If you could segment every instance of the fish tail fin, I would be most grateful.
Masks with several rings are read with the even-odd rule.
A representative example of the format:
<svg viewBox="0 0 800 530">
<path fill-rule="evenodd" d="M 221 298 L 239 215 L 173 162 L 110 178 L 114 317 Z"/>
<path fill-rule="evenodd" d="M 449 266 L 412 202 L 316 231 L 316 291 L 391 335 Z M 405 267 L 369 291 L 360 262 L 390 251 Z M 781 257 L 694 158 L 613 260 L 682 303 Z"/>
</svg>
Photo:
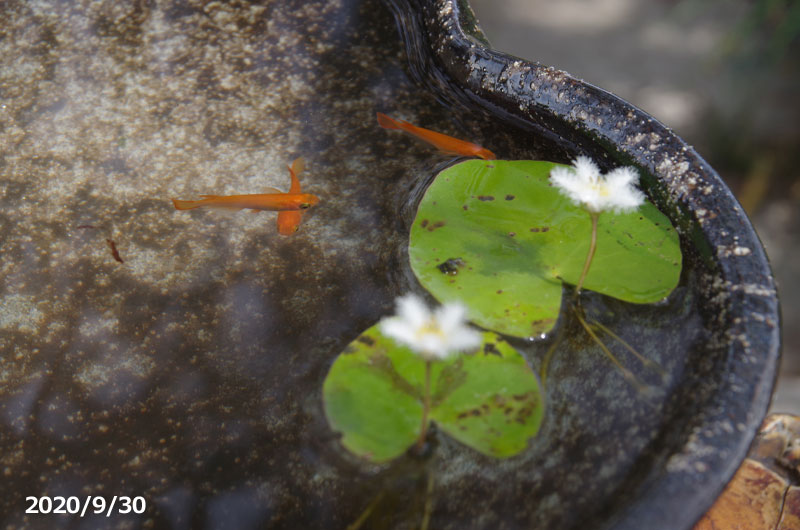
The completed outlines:
<svg viewBox="0 0 800 530">
<path fill-rule="evenodd" d="M 393 130 L 404 130 L 403 123 L 384 114 L 377 111 L 376 115 L 378 124 L 383 128 Z"/>
<path fill-rule="evenodd" d="M 171 199 L 175 208 L 178 210 L 187 210 L 196 208 L 200 206 L 200 201 L 189 201 L 185 200 Z"/>
<path fill-rule="evenodd" d="M 302 157 L 298 157 L 293 161 L 289 171 L 293 171 L 296 177 L 298 175 L 305 170 L 305 162 Z"/>
<path fill-rule="evenodd" d="M 290 186 L 289 193 L 301 193 L 301 188 L 298 176 L 305 168 L 304 160 L 300 157 L 299 157 L 293 161 L 292 165 L 288 167 L 290 174 L 291 182 Z"/>
<path fill-rule="evenodd" d="M 476 156 L 485 160 L 496 160 L 497 158 L 495 154 L 491 151 L 485 148 L 480 148 L 476 154 Z"/>
</svg>

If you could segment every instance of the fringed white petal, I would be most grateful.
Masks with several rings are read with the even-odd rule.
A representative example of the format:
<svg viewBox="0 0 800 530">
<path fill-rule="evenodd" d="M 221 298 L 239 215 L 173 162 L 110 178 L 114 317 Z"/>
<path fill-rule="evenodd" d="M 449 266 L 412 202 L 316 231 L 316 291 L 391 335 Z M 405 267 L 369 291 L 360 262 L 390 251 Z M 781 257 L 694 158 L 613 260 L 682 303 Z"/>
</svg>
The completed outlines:
<svg viewBox="0 0 800 530">
<path fill-rule="evenodd" d="M 448 303 L 436 309 L 434 317 L 439 327 L 443 334 L 448 335 L 456 330 L 462 325 L 465 320 L 466 314 L 466 309 L 461 303 Z"/>
<path fill-rule="evenodd" d="M 413 327 L 418 328 L 424 326 L 431 318 L 431 314 L 427 306 L 421 298 L 413 294 L 408 294 L 401 297 L 396 300 L 397 312 L 398 317 L 404 319 Z"/>
<path fill-rule="evenodd" d="M 445 338 L 440 335 L 432 333 L 425 333 L 419 337 L 418 346 L 418 351 L 424 358 L 443 359 L 447 357 L 449 352 L 445 340 Z"/>
<path fill-rule="evenodd" d="M 407 321 L 400 317 L 391 317 L 381 320 L 380 325 L 380 330 L 382 334 L 395 340 L 396 341 L 408 346 L 412 346 L 416 336 L 418 327 L 411 326 Z"/>
<path fill-rule="evenodd" d="M 614 203 L 610 205 L 611 209 L 620 212 L 632 211 L 645 201 L 645 197 L 642 191 L 635 187 L 639 179 L 638 171 L 631 167 L 621 167 L 613 170 L 606 175 L 606 181 L 615 199 Z"/>
<path fill-rule="evenodd" d="M 609 210 L 619 212 L 631 211 L 640 205 L 645 199 L 644 195 L 639 189 L 635 187 L 638 182 L 638 173 L 633 167 L 624 167 L 615 169 L 604 176 L 600 174 L 598 166 L 590 159 L 584 156 L 580 156 L 575 159 L 571 168 L 561 166 L 553 168 L 550 174 L 550 180 L 562 193 L 575 203 L 583 206 L 590 211 L 596 213 Z"/>
<path fill-rule="evenodd" d="M 596 182 L 599 180 L 601 173 L 599 168 L 588 156 L 578 156 L 573 163 L 574 173 L 576 176 L 578 181 L 586 183 L 592 182 Z"/>
<path fill-rule="evenodd" d="M 419 297 L 407 295 L 397 299 L 397 315 L 383 319 L 380 323 L 381 333 L 410 348 L 427 360 L 444 359 L 460 351 L 476 349 L 482 341 L 481 334 L 466 325 L 466 307 L 459 303 L 450 303 L 440 307 L 433 314 Z"/>
<path fill-rule="evenodd" d="M 457 333 L 453 333 L 450 338 L 449 346 L 453 351 L 464 352 L 469 352 L 475 350 L 480 347 L 483 339 L 481 333 L 474 329 L 466 326 L 461 326 Z"/>
</svg>

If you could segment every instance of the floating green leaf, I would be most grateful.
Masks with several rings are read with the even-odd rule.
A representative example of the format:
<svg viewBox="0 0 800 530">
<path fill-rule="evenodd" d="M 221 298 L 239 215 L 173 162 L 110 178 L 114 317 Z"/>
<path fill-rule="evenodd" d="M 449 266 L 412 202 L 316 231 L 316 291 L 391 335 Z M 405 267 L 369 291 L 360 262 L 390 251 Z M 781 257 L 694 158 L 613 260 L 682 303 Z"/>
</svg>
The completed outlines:
<svg viewBox="0 0 800 530">
<path fill-rule="evenodd" d="M 323 386 L 323 397 L 326 416 L 333 429 L 343 434 L 342 443 L 351 452 L 375 462 L 384 462 L 401 455 L 416 441 L 421 429 L 425 372 L 425 361 L 410 350 L 383 336 L 376 325 L 367 330 L 346 348 L 333 364 Z M 433 361 L 431 375 L 431 419 L 439 425 L 440 429 L 463 443 L 483 453 L 497 458 L 510 457 L 526 448 L 529 439 L 538 431 L 543 415 L 543 402 L 536 377 L 521 355 L 496 334 L 486 331 L 481 349 L 473 354 L 458 355 L 446 361 Z"/>
<path fill-rule="evenodd" d="M 549 331 L 559 316 L 563 281 L 574 285 L 579 279 L 590 244 L 591 216 L 550 185 L 548 176 L 555 163 L 536 161 L 471 160 L 451 166 L 437 176 L 424 195 L 411 230 L 409 249 L 411 266 L 420 282 L 441 302 L 460 300 L 470 308 L 470 319 L 479 325 L 511 336 L 528 337 Z M 667 296 L 677 286 L 681 269 L 681 255 L 678 237 L 669 220 L 650 203 L 646 202 L 638 210 L 625 214 L 603 213 L 599 215 L 597 250 L 583 287 L 632 303 L 653 303 Z"/>
</svg>

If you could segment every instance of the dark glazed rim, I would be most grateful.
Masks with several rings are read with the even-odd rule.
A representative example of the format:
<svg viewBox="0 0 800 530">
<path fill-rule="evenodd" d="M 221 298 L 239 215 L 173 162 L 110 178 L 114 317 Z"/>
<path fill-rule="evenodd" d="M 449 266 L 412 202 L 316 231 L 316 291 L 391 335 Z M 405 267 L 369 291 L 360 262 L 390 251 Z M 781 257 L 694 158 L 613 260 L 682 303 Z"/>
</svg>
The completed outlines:
<svg viewBox="0 0 800 530">
<path fill-rule="evenodd" d="M 697 256 L 710 272 L 704 279 L 706 318 L 712 326 L 710 342 L 722 357 L 709 374 L 696 375 L 697 400 L 672 403 L 673 412 L 693 411 L 689 421 L 676 432 L 662 432 L 667 441 L 646 457 L 648 470 L 614 493 L 615 501 L 599 510 L 589 525 L 597 527 L 639 530 L 645 522 L 649 529 L 688 529 L 705 513 L 742 462 L 767 410 L 776 376 L 780 347 L 778 301 L 774 282 L 763 247 L 741 207 L 715 171 L 694 150 L 661 123 L 616 96 L 551 67 L 523 60 L 490 49 L 466 0 L 389 0 L 404 38 L 418 50 L 430 50 L 430 56 L 418 58 L 411 70 L 435 93 L 444 99 L 465 98 L 528 129 L 532 128 L 562 144 L 569 142 L 596 156 L 638 166 L 651 176 L 645 177 L 654 200 L 678 225 L 680 232 L 697 248 Z"/>
</svg>

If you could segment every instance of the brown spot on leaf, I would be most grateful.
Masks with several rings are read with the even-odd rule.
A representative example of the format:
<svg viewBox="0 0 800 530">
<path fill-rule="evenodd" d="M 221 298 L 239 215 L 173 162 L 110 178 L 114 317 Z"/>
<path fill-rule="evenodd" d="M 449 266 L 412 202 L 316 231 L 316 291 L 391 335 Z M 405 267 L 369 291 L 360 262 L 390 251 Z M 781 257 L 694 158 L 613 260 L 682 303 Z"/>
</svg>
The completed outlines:
<svg viewBox="0 0 800 530">
<path fill-rule="evenodd" d="M 428 224 L 429 223 L 428 219 L 423 219 L 420 224 L 422 228 L 425 228 Z"/>
<path fill-rule="evenodd" d="M 533 227 L 529 230 L 532 232 L 538 232 L 541 230 L 537 227 Z"/>
<path fill-rule="evenodd" d="M 518 410 L 515 418 L 513 419 L 518 423 L 523 424 L 532 416 L 536 409 L 538 405 L 538 399 L 534 398 L 527 403 L 523 407 Z"/>
<path fill-rule="evenodd" d="M 532 327 L 547 326 L 548 326 L 555 323 L 555 318 L 547 318 L 545 319 L 541 319 L 532 321 L 531 323 Z"/>
<path fill-rule="evenodd" d="M 438 270 L 444 274 L 453 276 L 457 274 L 459 268 L 463 267 L 465 263 L 462 258 L 458 257 L 454 258 L 449 258 L 444 262 L 436 266 Z"/>
<path fill-rule="evenodd" d="M 466 204 L 462 206 L 462 209 L 466 211 L 467 209 L 468 211 L 468 204 L 467 206 Z"/>
<path fill-rule="evenodd" d="M 476 408 L 458 414 L 456 419 L 464 419 L 468 417 L 477 417 L 481 416 L 482 412 L 480 409 Z"/>
<path fill-rule="evenodd" d="M 495 199 L 495 197 L 494 196 L 486 195 L 479 195 L 477 198 L 481 201 L 494 201 Z"/>
<path fill-rule="evenodd" d="M 445 225 L 445 221 L 437 221 L 430 225 L 427 229 L 430 233 L 431 232 Z"/>
<path fill-rule="evenodd" d="M 509 194 L 505 196 L 505 200 L 509 201 L 514 199 L 516 197 L 513 195 Z"/>
<path fill-rule="evenodd" d="M 375 339 L 370 336 L 366 335 L 360 335 L 356 340 L 368 346 L 372 346 L 376 343 Z"/>
<path fill-rule="evenodd" d="M 500 357 L 502 356 L 500 352 L 496 347 L 494 343 L 488 342 L 484 344 L 484 348 L 483 349 L 484 355 L 495 355 Z"/>
<path fill-rule="evenodd" d="M 517 234 L 514 232 L 510 232 L 507 234 L 511 237 L 513 237 Z"/>
</svg>

